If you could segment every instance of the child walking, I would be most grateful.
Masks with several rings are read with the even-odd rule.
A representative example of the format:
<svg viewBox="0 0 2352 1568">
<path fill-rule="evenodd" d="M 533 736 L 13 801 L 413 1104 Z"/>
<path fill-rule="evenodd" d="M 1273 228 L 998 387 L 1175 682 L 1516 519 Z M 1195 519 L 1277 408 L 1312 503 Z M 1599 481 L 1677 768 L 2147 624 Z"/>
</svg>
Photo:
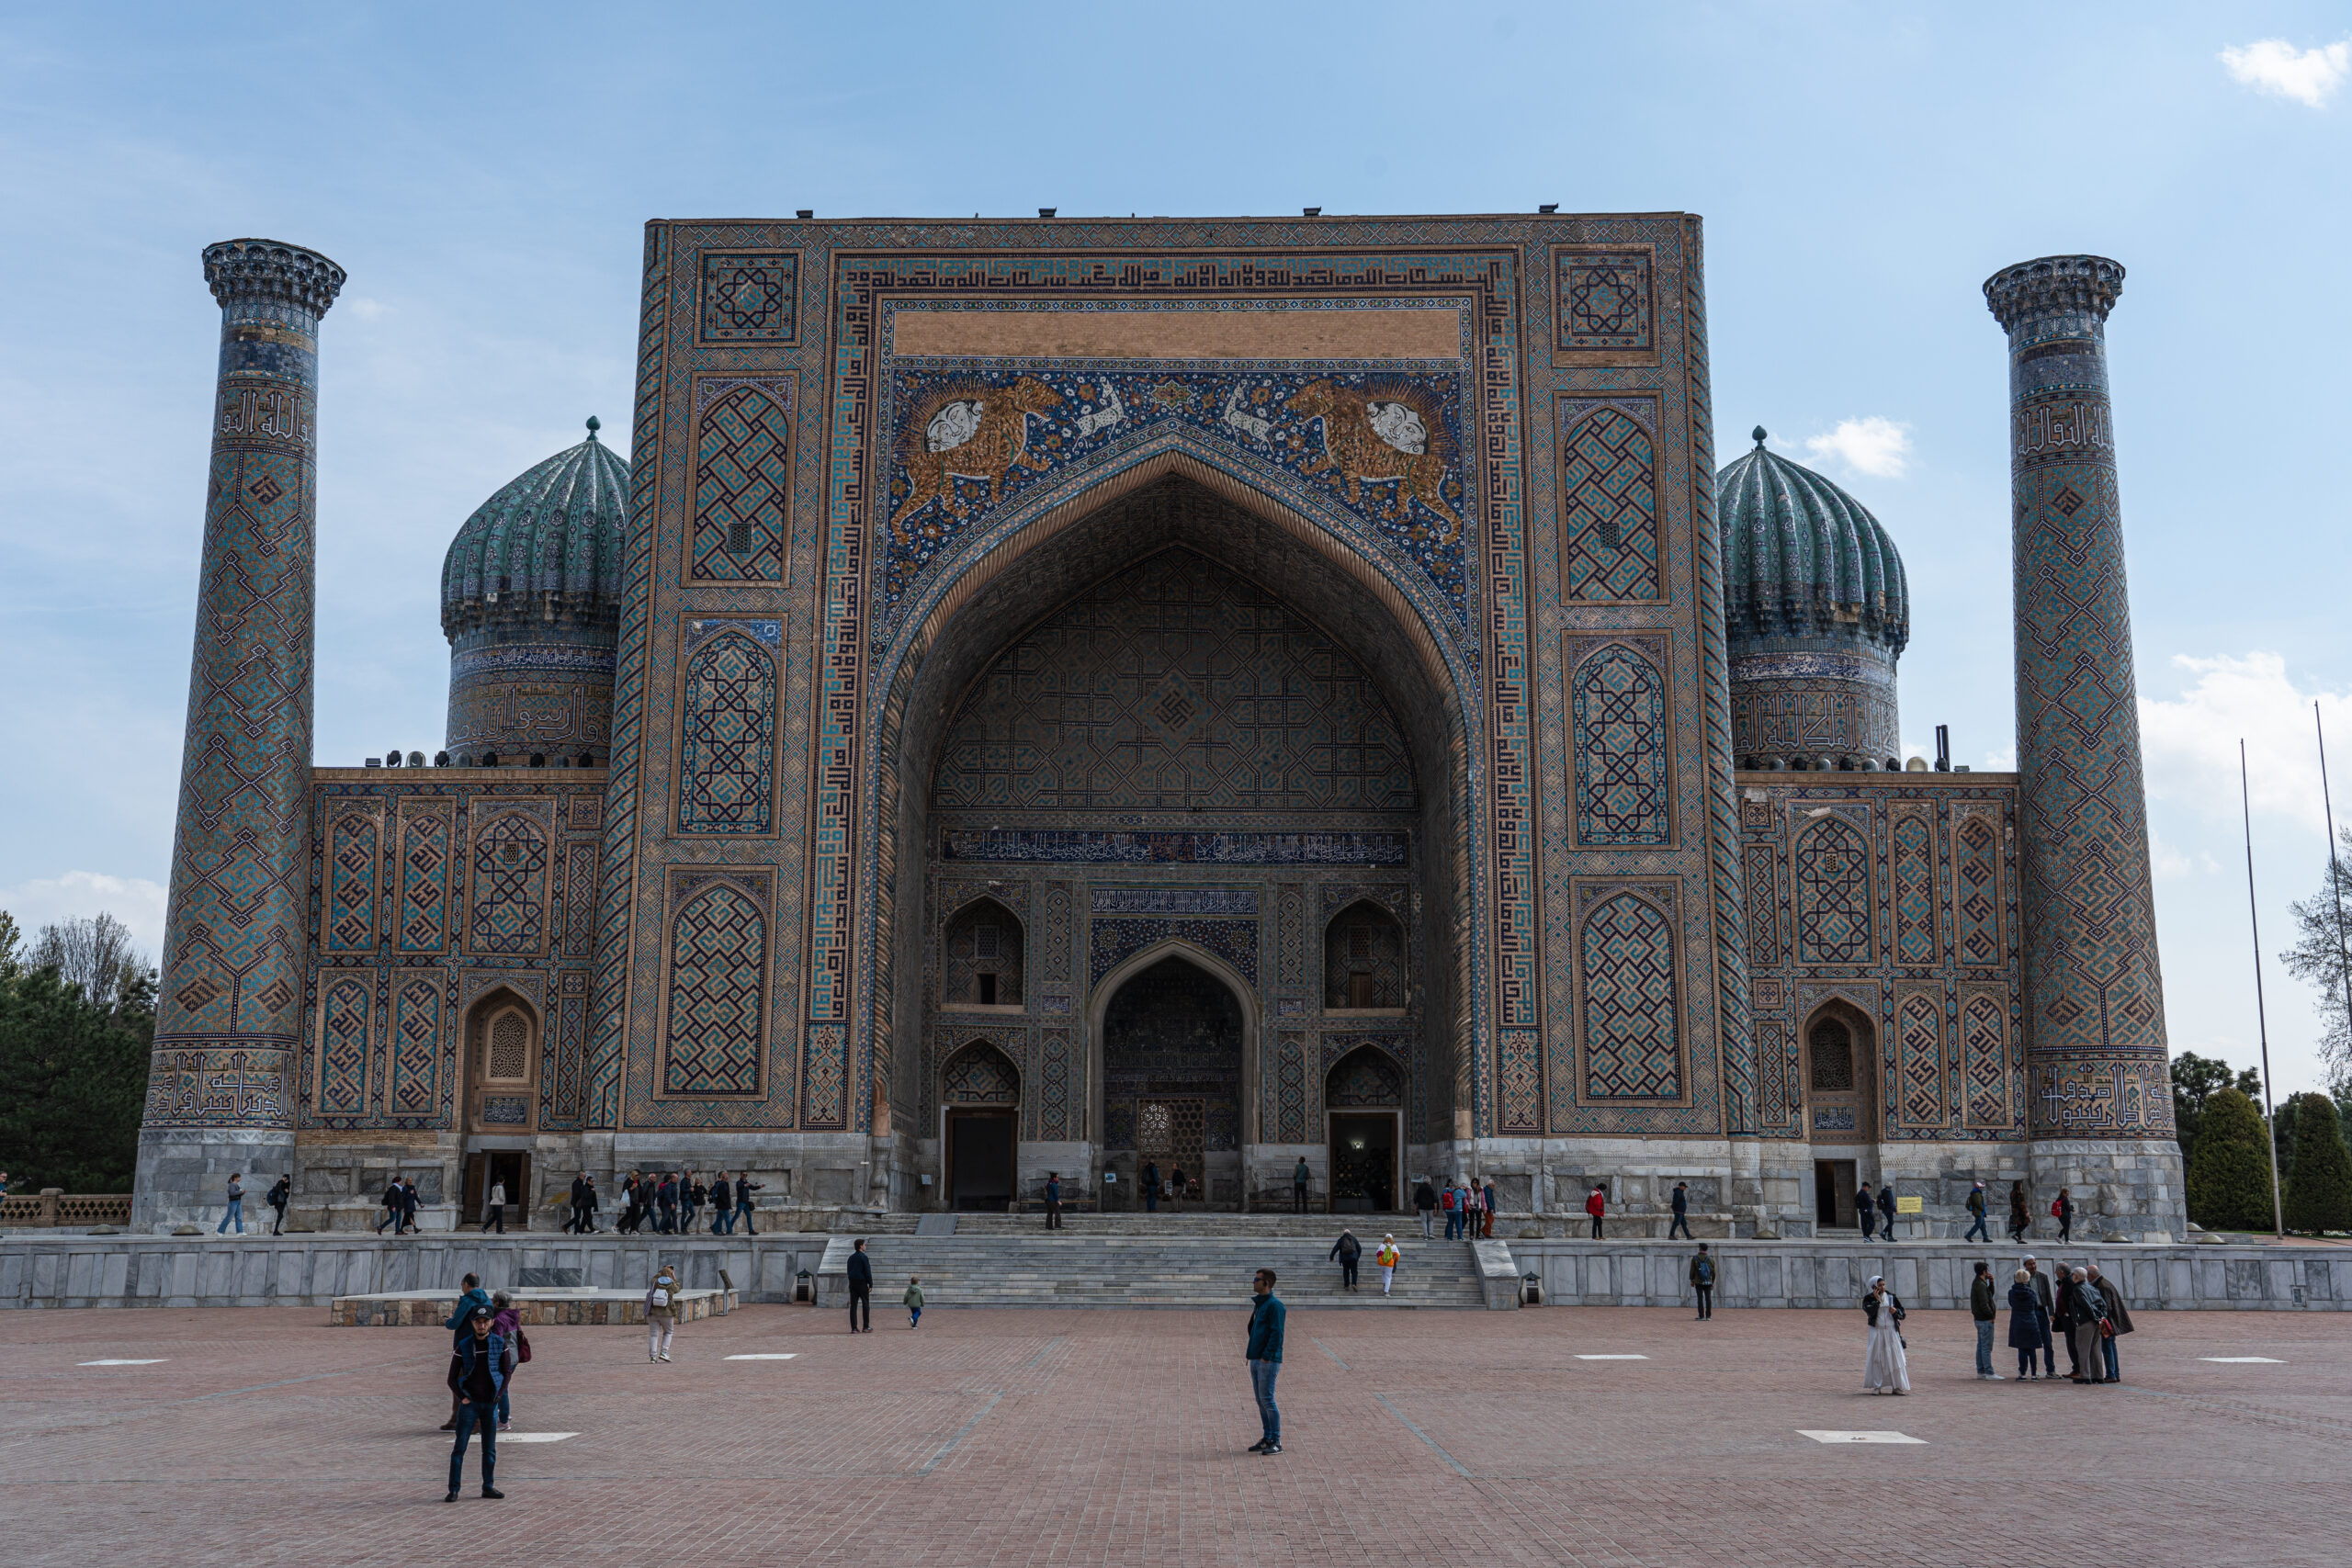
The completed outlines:
<svg viewBox="0 0 2352 1568">
<path fill-rule="evenodd" d="M 920 1276 L 910 1276 L 909 1286 L 902 1299 L 910 1314 L 909 1326 L 910 1330 L 918 1327 L 924 1303 L 924 1296 L 919 1283 Z"/>
<path fill-rule="evenodd" d="M 1375 1253 L 1375 1263 L 1381 1271 L 1384 1296 L 1389 1295 L 1396 1268 L 1400 1262 L 1401 1253 L 1392 1235 L 1384 1235 L 1382 1244 Z"/>
</svg>

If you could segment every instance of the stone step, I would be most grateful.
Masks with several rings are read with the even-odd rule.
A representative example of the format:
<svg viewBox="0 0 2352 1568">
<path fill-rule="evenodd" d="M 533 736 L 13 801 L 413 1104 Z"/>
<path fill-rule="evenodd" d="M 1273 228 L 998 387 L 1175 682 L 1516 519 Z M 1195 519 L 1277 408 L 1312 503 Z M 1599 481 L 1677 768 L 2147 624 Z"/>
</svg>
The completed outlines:
<svg viewBox="0 0 2352 1568">
<path fill-rule="evenodd" d="M 1367 1247 L 1357 1292 L 1343 1291 L 1337 1264 L 1329 1259 L 1330 1232 L 1307 1236 L 1042 1233 L 966 1235 L 876 1235 L 866 1239 L 879 1301 L 891 1305 L 909 1275 L 919 1275 L 928 1301 L 940 1304 L 1239 1307 L 1247 1303 L 1251 1277 L 1258 1268 L 1272 1268 L 1285 1299 L 1321 1307 L 1364 1306 L 1476 1308 L 1485 1303 L 1480 1266 L 1470 1244 L 1406 1240 L 1393 1295 L 1381 1298 Z M 836 1235 L 819 1270 L 830 1303 L 842 1291 L 850 1238 Z"/>
</svg>

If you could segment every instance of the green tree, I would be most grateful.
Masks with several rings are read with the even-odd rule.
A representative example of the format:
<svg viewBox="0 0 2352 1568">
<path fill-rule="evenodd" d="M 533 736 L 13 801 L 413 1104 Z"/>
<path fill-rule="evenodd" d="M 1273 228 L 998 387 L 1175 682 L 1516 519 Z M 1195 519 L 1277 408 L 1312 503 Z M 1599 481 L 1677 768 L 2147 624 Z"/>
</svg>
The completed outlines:
<svg viewBox="0 0 2352 1568">
<path fill-rule="evenodd" d="M 2250 1099 L 2258 1099 L 2261 1091 L 2258 1076 L 2252 1067 L 2239 1071 L 2233 1078 L 2226 1063 L 2217 1058 L 2205 1058 L 2192 1052 L 2183 1052 L 2172 1061 L 2170 1069 L 2177 1125 L 2177 1138 L 2186 1164 L 2192 1156 L 2204 1109 L 2212 1093 L 2232 1086 Z"/>
<path fill-rule="evenodd" d="M 2323 1027 L 2320 1049 L 2323 1057 L 2340 1072 L 2352 1077 L 2352 990 L 2347 990 L 2347 971 L 2352 971 L 2352 826 L 2339 829 L 2341 847 L 2330 865 L 2323 866 L 2319 889 L 2309 899 L 2290 905 L 2296 933 L 2295 944 L 2278 955 L 2289 972 L 2314 987 L 2316 1007 Z"/>
<path fill-rule="evenodd" d="M 2207 1100 L 2187 1179 L 2189 1219 L 2210 1230 L 2269 1228 L 2273 1222 L 2271 1168 L 2264 1122 L 2250 1098 L 2233 1087 L 2216 1090 Z"/>
<path fill-rule="evenodd" d="M 155 990 L 153 972 L 141 966 L 120 981 L 110 1006 L 96 1005 L 44 965 L 0 977 L 0 1081 L 9 1088 L 0 1098 L 0 1168 L 8 1170 L 18 1191 L 53 1185 L 74 1192 L 120 1192 L 130 1190 L 152 1044 Z"/>
<path fill-rule="evenodd" d="M 2352 1230 L 2352 1150 L 2347 1150 L 2335 1104 L 2328 1097 L 2313 1092 L 2295 1097 L 2295 1155 L 2284 1200 L 2286 1227 L 2311 1233 Z"/>
</svg>

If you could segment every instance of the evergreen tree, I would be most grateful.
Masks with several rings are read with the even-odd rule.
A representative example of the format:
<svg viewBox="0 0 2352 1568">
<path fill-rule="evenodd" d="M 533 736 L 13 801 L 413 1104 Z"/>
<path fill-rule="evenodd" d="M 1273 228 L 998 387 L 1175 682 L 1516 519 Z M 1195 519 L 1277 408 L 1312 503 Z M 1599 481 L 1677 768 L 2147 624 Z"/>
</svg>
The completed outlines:
<svg viewBox="0 0 2352 1568">
<path fill-rule="evenodd" d="M 8 1169 L 22 1190 L 55 1186 L 78 1194 L 130 1191 L 152 1045 L 155 990 L 153 972 L 142 967 L 124 978 L 110 1005 L 96 1005 L 44 965 L 0 976 L 0 1082 L 10 1086 L 0 1097 L 0 1168 Z"/>
<path fill-rule="evenodd" d="M 2258 1100 L 2261 1091 L 2258 1075 L 2250 1066 L 2233 1075 L 2226 1063 L 2217 1058 L 2205 1058 L 2192 1052 L 2182 1052 L 2169 1066 L 2176 1116 L 2176 1136 L 2186 1166 L 2192 1157 L 2204 1108 L 2213 1092 L 2233 1086 L 2251 1100 Z"/>
<path fill-rule="evenodd" d="M 2268 1141 L 2261 1116 L 2248 1097 L 2233 1087 L 2216 1090 L 2207 1100 L 2187 1178 L 2188 1218 L 2209 1230 L 2268 1228 L 2274 1221 Z"/>
<path fill-rule="evenodd" d="M 2295 1156 L 2284 1201 L 2286 1226 L 2309 1233 L 2352 1230 L 2352 1150 L 2346 1149 L 2335 1103 L 2323 1094 L 2308 1093 L 2297 1097 Z"/>
</svg>

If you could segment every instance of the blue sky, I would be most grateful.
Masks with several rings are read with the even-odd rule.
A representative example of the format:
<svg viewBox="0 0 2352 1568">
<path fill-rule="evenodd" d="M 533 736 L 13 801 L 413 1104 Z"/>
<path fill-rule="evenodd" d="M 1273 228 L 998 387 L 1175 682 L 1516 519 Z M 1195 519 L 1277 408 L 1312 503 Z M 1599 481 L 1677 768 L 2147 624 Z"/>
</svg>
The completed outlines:
<svg viewBox="0 0 2352 1568">
<path fill-rule="evenodd" d="M 2050 252 L 2097 251 L 2131 270 L 2110 335 L 2172 1043 L 2245 1065 L 2256 1044 L 2234 741 L 2249 741 L 2265 948 L 2285 944 L 2287 901 L 2318 886 L 2324 853 L 2309 715 L 2326 702 L 2343 807 L 2352 807 L 2352 648 L 2341 627 L 2352 296 L 2340 283 L 2352 222 L 2352 21 L 2341 6 L 1429 6 L 740 7 L 0 6 L 0 620 L 13 679 L 0 682 L 0 902 L 27 924 L 109 907 L 158 943 L 187 682 L 217 319 L 197 264 L 207 242 L 258 234 L 318 247 L 351 274 L 323 332 L 317 761 L 438 744 L 447 668 L 435 605 L 441 552 L 474 505 L 597 415 L 626 446 L 641 222 L 658 217 L 1105 213 L 1211 214 L 1688 209 L 1705 216 L 1718 457 L 1736 457 L 1754 423 L 1869 503 L 1898 540 L 1915 585 L 1914 639 L 1901 669 L 1905 733 L 1917 750 L 1947 722 L 1960 760 L 1991 767 L 2012 758 L 2005 354 L 1978 288 L 1997 266 Z M 2273 1064 L 2282 1091 L 2317 1085 L 2315 998 L 2267 964 Z"/>
</svg>

